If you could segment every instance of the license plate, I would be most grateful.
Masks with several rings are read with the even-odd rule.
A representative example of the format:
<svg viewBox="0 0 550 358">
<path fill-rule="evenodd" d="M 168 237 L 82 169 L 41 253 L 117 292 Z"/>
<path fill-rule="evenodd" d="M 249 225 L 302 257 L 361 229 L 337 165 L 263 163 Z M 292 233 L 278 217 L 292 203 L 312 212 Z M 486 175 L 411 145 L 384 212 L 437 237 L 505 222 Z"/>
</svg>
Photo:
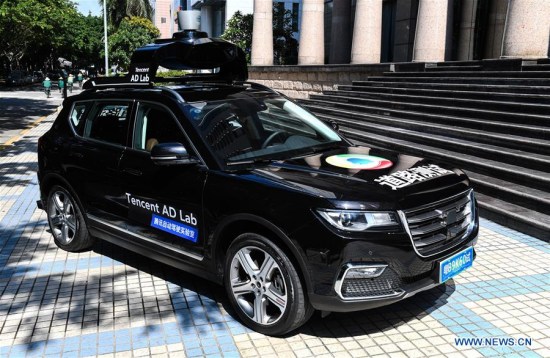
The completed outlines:
<svg viewBox="0 0 550 358">
<path fill-rule="evenodd" d="M 473 260 L 474 259 L 473 246 L 466 249 L 444 260 L 439 263 L 439 282 L 442 283 L 453 277 L 457 275 L 466 269 L 472 266 Z"/>
</svg>

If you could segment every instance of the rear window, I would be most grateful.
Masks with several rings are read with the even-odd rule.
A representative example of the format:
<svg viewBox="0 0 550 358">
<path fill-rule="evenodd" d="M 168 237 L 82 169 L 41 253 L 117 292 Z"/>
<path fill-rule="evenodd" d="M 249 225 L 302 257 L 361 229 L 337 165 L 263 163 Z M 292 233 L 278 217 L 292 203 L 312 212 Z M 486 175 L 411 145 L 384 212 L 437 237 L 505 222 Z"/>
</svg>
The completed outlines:
<svg viewBox="0 0 550 358">
<path fill-rule="evenodd" d="M 93 105 L 93 102 L 82 102 L 80 103 L 75 103 L 70 114 L 70 123 L 75 131 L 78 135 L 82 136 L 84 132 L 84 127 L 86 115 L 88 114 Z"/>
<path fill-rule="evenodd" d="M 129 120 L 129 102 L 114 102 L 104 103 L 100 102 L 94 104 L 86 118 L 84 128 L 83 137 L 97 140 L 113 144 L 125 146 L 127 137 Z"/>
</svg>

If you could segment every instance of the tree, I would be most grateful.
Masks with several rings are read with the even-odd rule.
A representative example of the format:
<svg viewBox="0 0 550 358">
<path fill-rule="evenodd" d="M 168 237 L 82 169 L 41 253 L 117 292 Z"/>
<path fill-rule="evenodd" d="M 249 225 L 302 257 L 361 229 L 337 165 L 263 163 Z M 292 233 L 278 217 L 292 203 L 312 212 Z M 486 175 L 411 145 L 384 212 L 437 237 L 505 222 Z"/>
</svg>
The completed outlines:
<svg viewBox="0 0 550 358">
<path fill-rule="evenodd" d="M 102 53 L 103 23 L 101 18 L 89 15 L 85 16 L 78 12 L 72 0 L 0 0 L 0 64 L 5 64 L 5 68 L 9 70 L 17 68 L 29 70 L 42 69 L 54 70 L 58 67 L 57 57 L 63 57 L 71 61 L 74 65 L 83 67 L 101 62 Z"/>
<path fill-rule="evenodd" d="M 293 36 L 293 25 L 292 12 L 279 5 L 283 3 L 274 3 L 273 12 L 273 35 L 274 63 L 282 65 L 296 64 L 298 53 L 298 42 Z M 248 64 L 250 63 L 253 25 L 253 14 L 244 15 L 238 10 L 228 22 L 225 30 L 221 37 L 226 40 L 234 43 L 238 46 L 242 48 L 246 55 Z"/>
<path fill-rule="evenodd" d="M 107 12 L 107 16 L 110 24 L 117 28 L 118 28 L 125 17 L 140 17 L 152 20 L 153 14 L 153 9 L 148 0 L 106 0 Z M 101 6 L 103 5 L 103 0 L 98 0 Z"/>
<path fill-rule="evenodd" d="M 250 63 L 251 50 L 252 38 L 253 18 L 252 14 L 243 15 L 239 10 L 229 19 L 225 30 L 221 37 L 221 38 L 231 42 L 242 48 L 246 55 L 247 62 Z"/>
<path fill-rule="evenodd" d="M 0 56 L 7 61 L 9 68 L 22 67 L 25 58 L 34 59 L 52 56 L 58 48 L 62 46 L 67 40 L 64 34 L 68 30 L 69 22 L 78 15 L 74 4 L 68 0 L 29 0 L 7 1 L 0 1 Z"/>
<path fill-rule="evenodd" d="M 273 33 L 274 63 L 280 65 L 288 65 L 297 64 L 298 56 L 298 43 L 293 34 L 294 31 L 292 23 L 293 23 L 292 12 L 284 8 L 284 3 L 274 3 L 273 10 Z"/>
<path fill-rule="evenodd" d="M 126 70 L 129 66 L 132 53 L 139 47 L 152 42 L 156 38 L 160 35 L 160 31 L 155 27 L 151 21 L 145 18 L 137 17 L 126 17 L 121 22 L 117 30 L 109 38 L 109 52 L 112 62 Z"/>
<path fill-rule="evenodd" d="M 64 34 L 67 40 L 59 50 L 64 53 L 66 58 L 71 60 L 82 67 L 85 67 L 91 64 L 100 64 L 104 55 L 103 52 L 103 22 L 101 18 L 96 16 L 78 14 L 70 22 L 68 31 Z"/>
</svg>

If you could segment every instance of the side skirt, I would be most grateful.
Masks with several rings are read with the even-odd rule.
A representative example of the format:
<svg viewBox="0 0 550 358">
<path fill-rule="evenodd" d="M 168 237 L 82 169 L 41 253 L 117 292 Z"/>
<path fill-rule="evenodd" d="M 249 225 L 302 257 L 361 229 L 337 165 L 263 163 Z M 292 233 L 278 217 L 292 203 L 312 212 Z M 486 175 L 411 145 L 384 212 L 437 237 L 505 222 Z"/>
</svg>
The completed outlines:
<svg viewBox="0 0 550 358">
<path fill-rule="evenodd" d="M 108 223 L 101 219 L 93 215 L 87 214 L 88 222 L 91 235 L 103 240 L 110 242 L 116 245 L 154 260 L 196 275 L 219 284 L 223 284 L 218 276 L 209 270 L 208 265 L 209 260 L 205 260 L 204 256 L 169 246 L 163 243 L 159 243 L 152 239 L 132 232 L 124 228 Z"/>
</svg>

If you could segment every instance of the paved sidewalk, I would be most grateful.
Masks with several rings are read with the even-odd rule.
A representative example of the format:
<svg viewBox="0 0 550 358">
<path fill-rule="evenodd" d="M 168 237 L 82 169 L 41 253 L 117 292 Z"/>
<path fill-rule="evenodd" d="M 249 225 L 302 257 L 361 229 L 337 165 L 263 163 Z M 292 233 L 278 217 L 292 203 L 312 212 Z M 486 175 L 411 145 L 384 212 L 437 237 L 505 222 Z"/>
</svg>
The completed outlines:
<svg viewBox="0 0 550 358">
<path fill-rule="evenodd" d="M 0 148 L 5 144 L 9 145 L 20 136 L 20 132 L 31 126 L 43 116 L 47 115 L 56 109 L 63 102 L 60 94 L 56 93 L 50 98 L 46 98 L 41 86 L 37 85 L 32 86 L 16 87 L 0 87 Z"/>
<path fill-rule="evenodd" d="M 550 245 L 483 219 L 474 267 L 443 286 L 417 295 L 403 302 L 388 307 L 349 314 L 333 314 L 323 319 L 316 316 L 304 327 L 284 338 L 272 338 L 255 333 L 241 325 L 232 314 L 223 289 L 193 276 L 104 243 L 99 243 L 93 251 L 75 254 L 58 250 L 48 229 L 45 213 L 35 208 L 39 193 L 36 177 L 36 141 L 51 125 L 54 116 L 50 116 L 10 148 L 0 151 L 0 357 L 47 356 L 56 357 L 97 356 L 154 356 L 193 357 L 197 356 L 228 357 L 248 356 L 275 357 L 357 357 L 370 356 L 403 357 L 490 357 L 497 356 L 550 357 Z M 456 338 L 495 338 L 495 341 L 471 342 L 461 346 Z"/>
</svg>

